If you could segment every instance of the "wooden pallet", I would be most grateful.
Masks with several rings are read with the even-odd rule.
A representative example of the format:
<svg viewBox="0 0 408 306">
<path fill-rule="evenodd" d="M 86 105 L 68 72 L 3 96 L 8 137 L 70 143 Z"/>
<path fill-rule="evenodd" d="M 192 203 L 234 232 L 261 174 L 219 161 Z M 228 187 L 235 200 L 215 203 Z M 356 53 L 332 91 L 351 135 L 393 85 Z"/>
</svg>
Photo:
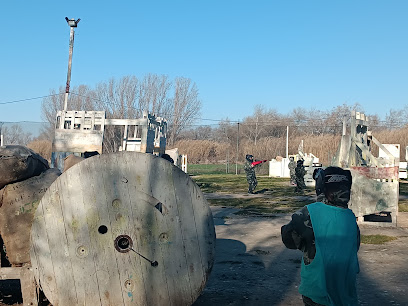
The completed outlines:
<svg viewBox="0 0 408 306">
<path fill-rule="evenodd" d="M 20 280 L 21 290 L 22 291 L 23 303 L 24 306 L 29 305 L 38 305 L 38 298 L 36 289 L 36 285 L 32 269 L 31 264 L 25 264 L 21 267 L 2 267 L 1 256 L 0 258 L 0 280 L 16 280 L 14 279 Z M 0 248 L 4 248 L 1 242 L 0 244 Z"/>
</svg>

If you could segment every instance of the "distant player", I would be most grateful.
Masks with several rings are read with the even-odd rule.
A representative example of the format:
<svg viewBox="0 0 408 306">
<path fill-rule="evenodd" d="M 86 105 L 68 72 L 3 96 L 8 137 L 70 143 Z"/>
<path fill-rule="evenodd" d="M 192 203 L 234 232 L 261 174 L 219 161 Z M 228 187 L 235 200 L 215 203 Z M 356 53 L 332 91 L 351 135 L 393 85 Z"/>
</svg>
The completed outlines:
<svg viewBox="0 0 408 306">
<path fill-rule="evenodd" d="M 255 189 L 256 188 L 258 183 L 257 180 L 255 172 L 255 167 L 256 167 L 267 161 L 267 160 L 258 161 L 254 161 L 253 156 L 254 155 L 247 154 L 246 157 L 246 161 L 244 165 L 244 169 L 246 173 L 246 176 L 249 187 L 248 188 L 248 194 L 253 194 Z"/>
<path fill-rule="evenodd" d="M 296 182 L 295 191 L 297 193 L 303 193 L 303 191 L 306 187 L 304 180 L 304 177 L 306 173 L 306 171 L 303 165 L 303 160 L 298 160 L 297 163 L 297 165 L 295 169 L 295 178 Z"/>
<path fill-rule="evenodd" d="M 290 169 L 290 182 L 293 186 L 294 185 L 296 184 L 296 180 L 295 173 L 296 164 L 294 160 L 294 157 L 290 157 L 290 161 L 288 165 L 289 171 Z"/>
</svg>

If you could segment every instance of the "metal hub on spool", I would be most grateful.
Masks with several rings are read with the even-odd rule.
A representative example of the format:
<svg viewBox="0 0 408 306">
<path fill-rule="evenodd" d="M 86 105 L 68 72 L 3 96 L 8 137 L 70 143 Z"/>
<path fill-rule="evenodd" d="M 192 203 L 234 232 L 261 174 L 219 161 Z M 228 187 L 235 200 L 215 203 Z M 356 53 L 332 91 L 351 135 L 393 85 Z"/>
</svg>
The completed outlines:
<svg viewBox="0 0 408 306">
<path fill-rule="evenodd" d="M 130 252 L 133 246 L 133 242 L 131 238 L 127 235 L 121 235 L 117 237 L 116 238 L 114 242 L 114 246 L 117 251 L 123 253 L 125 253 Z"/>
</svg>

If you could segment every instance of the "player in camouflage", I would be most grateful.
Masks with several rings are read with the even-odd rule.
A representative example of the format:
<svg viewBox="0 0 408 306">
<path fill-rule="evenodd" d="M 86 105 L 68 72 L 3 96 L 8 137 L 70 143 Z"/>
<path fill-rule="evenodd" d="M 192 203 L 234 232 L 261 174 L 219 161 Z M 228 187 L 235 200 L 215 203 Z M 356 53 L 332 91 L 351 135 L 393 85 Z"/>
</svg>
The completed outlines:
<svg viewBox="0 0 408 306">
<path fill-rule="evenodd" d="M 257 185 L 257 180 L 255 172 L 255 167 L 257 167 L 252 164 L 254 162 L 253 155 L 247 154 L 246 157 L 246 161 L 244 165 L 244 169 L 246 173 L 246 176 L 249 187 L 248 188 L 248 192 L 249 194 L 253 194 L 255 189 Z"/>
<path fill-rule="evenodd" d="M 293 185 L 295 185 L 296 180 L 295 176 L 295 172 L 296 164 L 294 160 L 294 157 L 290 157 L 290 163 L 289 161 L 288 167 L 290 171 L 290 183 Z"/>
<path fill-rule="evenodd" d="M 350 171 L 335 167 L 329 167 L 325 169 L 316 169 L 313 174 L 313 177 L 316 181 L 316 194 L 319 202 L 329 206 L 336 207 L 337 210 L 348 210 L 348 203 L 350 199 L 351 191 L 352 179 Z M 316 244 L 315 231 L 309 210 L 307 205 L 292 215 L 291 221 L 286 225 L 282 226 L 281 231 L 282 240 L 286 247 L 290 249 L 300 249 L 303 253 L 303 258 L 302 269 L 312 263 L 316 256 L 323 256 L 316 251 Z M 321 304 L 313 301 L 310 297 L 302 296 L 304 305 L 309 306 L 321 306 Z M 357 245 L 356 251 L 358 251 L 360 244 L 360 232 L 356 223 L 356 235 L 354 240 Z M 342 238 L 342 234 L 352 230 L 347 228 L 346 229 L 339 227 L 339 234 L 336 241 Z M 356 292 L 351 293 L 351 299 L 357 302 Z M 350 237 L 341 241 L 346 247 L 349 242 Z M 336 279 L 336 274 L 330 277 Z M 347 303 L 347 305 L 356 305 L 353 303 Z M 338 256 L 342 259 L 342 253 Z M 343 264 L 342 260 L 339 265 Z M 314 280 L 318 279 L 315 276 Z M 327 243 L 334 243 L 330 241 Z M 340 295 L 345 293 L 341 292 Z"/>
<path fill-rule="evenodd" d="M 303 191 L 306 187 L 304 180 L 304 177 L 306 173 L 306 171 L 303 165 L 303 160 L 298 160 L 297 163 L 297 165 L 295 169 L 295 177 L 296 183 L 295 192 L 298 193 L 303 193 Z"/>
<path fill-rule="evenodd" d="M 322 168 L 318 168 L 314 170 L 313 175 L 313 179 L 315 180 L 315 184 L 316 196 L 317 196 L 316 201 L 319 202 L 327 204 L 326 198 L 324 192 L 324 169 Z"/>
</svg>

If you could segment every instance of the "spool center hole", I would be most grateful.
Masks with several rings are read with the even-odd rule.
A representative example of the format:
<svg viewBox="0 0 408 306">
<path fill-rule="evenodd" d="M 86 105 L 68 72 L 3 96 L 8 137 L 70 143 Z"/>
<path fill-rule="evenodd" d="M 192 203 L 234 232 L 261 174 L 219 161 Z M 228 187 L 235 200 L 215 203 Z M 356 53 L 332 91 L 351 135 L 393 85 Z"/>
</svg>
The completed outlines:
<svg viewBox="0 0 408 306">
<path fill-rule="evenodd" d="M 118 247 L 123 250 L 127 249 L 128 247 L 129 249 L 129 239 L 125 237 L 123 237 L 118 240 Z"/>
<path fill-rule="evenodd" d="M 121 235 L 115 238 L 114 245 L 115 249 L 120 252 L 123 253 L 129 252 L 133 246 L 133 242 L 131 238 L 127 235 Z"/>
</svg>

